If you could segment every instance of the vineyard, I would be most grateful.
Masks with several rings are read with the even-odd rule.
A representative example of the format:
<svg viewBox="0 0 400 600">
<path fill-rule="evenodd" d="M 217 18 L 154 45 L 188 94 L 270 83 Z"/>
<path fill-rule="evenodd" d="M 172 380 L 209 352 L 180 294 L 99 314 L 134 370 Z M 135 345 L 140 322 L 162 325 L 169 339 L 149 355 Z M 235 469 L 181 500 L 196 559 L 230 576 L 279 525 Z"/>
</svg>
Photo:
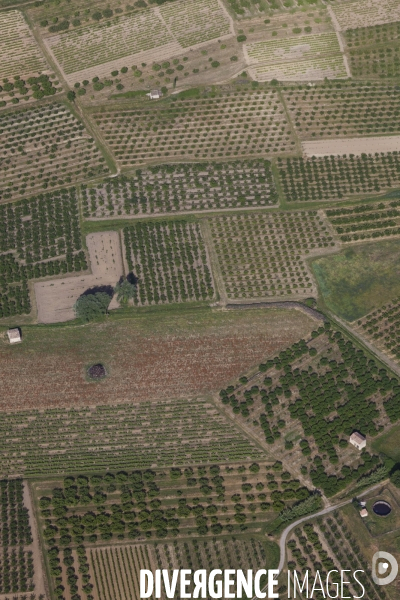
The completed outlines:
<svg viewBox="0 0 400 600">
<path fill-rule="evenodd" d="M 398 360 L 400 359 L 400 299 L 396 298 L 370 313 L 363 318 L 357 321 L 357 327 L 360 332 L 368 337 L 374 344 L 388 352 Z"/>
<path fill-rule="evenodd" d="M 360 205 L 353 208 L 345 208 L 329 209 L 325 211 L 330 222 L 342 242 L 346 242 L 373 239 L 396 235 L 400 233 L 400 201 L 395 201 L 376 204 Z"/>
<path fill-rule="evenodd" d="M 226 36 L 232 34 L 229 18 L 222 6 L 217 0 L 193 0 L 189 2 L 186 0 L 176 0 L 175 2 L 163 4 L 160 9 L 160 13 L 168 28 L 182 47 L 185 48 L 201 43 Z"/>
<path fill-rule="evenodd" d="M 400 8 L 397 0 L 381 0 L 375 3 L 374 0 L 355 0 L 357 1 L 340 3 L 334 5 L 333 10 L 337 20 L 342 30 L 361 28 L 393 22 L 400 21 Z"/>
<path fill-rule="evenodd" d="M 287 201 L 328 200 L 336 200 L 356 194 L 375 194 L 400 185 L 400 156 L 398 152 L 388 153 L 364 154 L 360 156 L 327 156 L 323 157 L 278 159 L 279 174 L 283 192 Z"/>
<path fill-rule="evenodd" d="M 95 578 L 98 596 L 105 600 L 124 600 L 128 597 L 137 597 L 139 586 L 139 568 L 144 568 L 153 570 L 157 569 L 190 568 L 194 570 L 208 568 L 209 572 L 216 567 L 223 569 L 230 568 L 240 568 L 244 570 L 251 568 L 255 571 L 262 566 L 266 565 L 270 566 L 267 545 L 255 538 L 245 539 L 234 536 L 230 539 L 194 540 L 186 542 L 150 543 L 146 545 L 137 545 L 95 549 L 90 551 L 91 563 Z"/>
<path fill-rule="evenodd" d="M 287 296 L 292 295 L 306 297 L 316 293 L 313 280 L 304 259 L 310 252 L 335 246 L 331 232 L 317 213 L 310 211 L 306 213 L 295 213 L 260 215 L 242 215 L 234 217 L 221 217 L 210 221 L 212 235 L 228 297 L 232 299 Z"/>
<path fill-rule="evenodd" d="M 349 57 L 351 70 L 353 77 L 366 78 L 378 78 L 382 79 L 396 77 L 400 77 L 400 46 L 399 42 L 400 26 L 398 22 L 359 29 L 350 29 L 346 31 L 345 36 L 346 43 L 349 49 Z"/>
<path fill-rule="evenodd" d="M 346 569 L 350 572 L 358 571 L 359 575 L 358 579 L 362 582 L 369 600 L 384 600 L 387 596 L 383 587 L 375 584 L 370 574 L 369 561 L 364 553 L 364 544 L 354 536 L 354 523 L 359 517 L 352 508 L 352 523 L 350 527 L 345 522 L 341 513 L 336 511 L 328 516 L 319 518 L 311 523 L 302 524 L 294 530 L 287 543 L 288 553 L 288 569 L 292 570 L 296 569 L 300 574 L 307 570 L 310 574 L 310 581 L 313 581 L 317 571 L 326 572 L 337 569 Z M 361 593 L 362 588 L 352 579 L 349 585 L 343 586 L 343 596 L 356 596 Z M 332 582 L 338 581 L 333 573 Z M 331 583 L 331 591 L 335 588 Z M 361 523 L 357 526 L 362 527 Z"/>
<path fill-rule="evenodd" d="M 400 399 L 399 381 L 382 369 L 361 350 L 357 348 L 339 332 L 334 332 L 327 324 L 313 333 L 309 342 L 301 340 L 260 366 L 258 375 L 249 381 L 243 376 L 239 381 L 220 392 L 221 401 L 251 433 L 273 447 L 275 456 L 280 456 L 283 462 L 309 476 L 314 486 L 323 490 L 326 495 L 332 496 L 355 481 L 361 482 L 380 466 L 380 458 L 365 451 L 362 455 L 348 444 L 348 436 L 354 431 L 358 431 L 369 437 L 374 436 L 399 418 L 398 408 Z"/>
<path fill-rule="evenodd" d="M 251 43 L 245 47 L 251 64 L 251 71 L 256 79 L 260 81 L 268 81 L 273 79 L 296 81 L 306 79 L 317 80 L 325 77 L 336 78 L 347 77 L 347 74 L 336 33 L 329 32 L 320 34 Z"/>
<path fill-rule="evenodd" d="M 0 12 L 0 76 L 3 86 L 4 78 L 19 76 L 29 76 L 38 75 L 44 73 L 50 73 L 49 68 L 37 45 L 35 40 L 23 16 L 19 11 L 12 10 Z"/>
<path fill-rule="evenodd" d="M 169 222 L 140 223 L 124 229 L 124 237 L 127 263 L 129 270 L 133 272 L 138 284 L 138 291 L 133 303 L 143 306 L 147 305 L 195 300 L 211 300 L 214 296 L 214 291 L 210 268 L 205 245 L 200 232 L 200 225 L 183 221 Z"/>
<path fill-rule="evenodd" d="M 108 169 L 94 141 L 85 131 L 84 127 L 63 104 L 52 104 L 33 109 L 0 115 L 0 201 L 15 199 L 52 187 L 65 185 L 81 179 L 108 173 Z"/>
<path fill-rule="evenodd" d="M 262 453 L 245 437 L 239 434 L 210 404 L 203 400 L 188 401 L 184 400 L 164 401 L 131 405 L 101 406 L 90 408 L 33 410 L 16 413 L 4 413 L 1 421 L 2 441 L 0 449 L 2 472 L 6 475 L 24 472 L 26 476 L 48 475 L 74 473 L 78 470 L 96 472 L 110 469 L 159 466 L 259 459 Z M 123 420 L 124 427 L 119 426 Z"/>
<path fill-rule="evenodd" d="M 33 577 L 34 573 L 32 550 L 27 550 L 24 546 L 29 546 L 33 543 L 30 526 L 28 510 L 24 505 L 22 479 L 0 481 L 0 504 L 1 508 L 0 525 L 0 541 L 1 545 L 0 558 L 0 594 L 34 591 Z"/>
<path fill-rule="evenodd" d="M 270 162 L 265 160 L 254 160 L 225 163 L 193 163 L 155 166 L 144 170 L 137 170 L 134 175 L 128 176 L 123 175 L 93 186 L 82 185 L 83 207 L 85 217 L 108 218 L 115 215 L 138 215 L 223 208 L 231 208 L 274 205 L 278 202 L 277 194 L 272 174 Z"/>
<path fill-rule="evenodd" d="M 161 57 L 165 59 L 181 53 L 184 48 L 232 34 L 228 16 L 217 0 L 206 0 L 186 1 L 178 0 L 171 4 L 165 4 L 158 9 L 150 8 L 139 12 L 121 16 L 114 16 L 108 20 L 81 26 L 68 31 L 47 37 L 46 43 L 67 76 L 79 72 L 90 78 L 94 75 L 105 74 L 114 67 L 123 67 L 122 58 L 125 62 L 143 60 L 153 61 Z M 73 79 L 68 77 L 72 84 Z"/>
<path fill-rule="evenodd" d="M 308 140 L 318 136 L 325 138 L 332 136 L 339 136 L 384 135 L 399 133 L 398 118 L 400 111 L 400 94 L 396 87 L 380 83 L 366 84 L 358 82 L 344 83 L 330 83 L 326 84 L 319 84 L 312 87 L 298 86 L 294 88 L 287 88 L 284 94 L 291 117 L 297 132 L 301 139 Z"/>
<path fill-rule="evenodd" d="M 5 317 L 30 312 L 31 306 L 28 289 L 28 280 L 47 276 L 80 271 L 87 268 L 85 254 L 82 247 L 76 192 L 73 187 L 68 190 L 64 189 L 19 201 L 13 204 L 0 205 L 0 263 L 1 267 L 0 282 L 0 315 Z"/>
<path fill-rule="evenodd" d="M 113 153 L 118 164 L 122 167 L 138 165 L 151 161 L 175 161 L 193 159 L 201 159 L 205 160 L 227 158 L 234 159 L 238 156 L 250 156 L 258 158 L 262 155 L 295 151 L 295 142 L 278 95 L 275 91 L 261 92 L 233 92 L 196 100 L 179 99 L 168 105 L 161 104 L 144 108 L 117 110 L 112 111 L 105 109 L 92 115 L 98 129 Z"/>
<path fill-rule="evenodd" d="M 298 81 L 321 80 L 325 78 L 339 79 L 348 77 L 341 53 L 330 57 L 319 57 L 312 59 L 293 62 L 284 62 L 280 64 L 270 65 L 258 65 L 250 69 L 254 77 L 258 81 L 269 81 L 275 79 L 282 81 Z"/>
</svg>

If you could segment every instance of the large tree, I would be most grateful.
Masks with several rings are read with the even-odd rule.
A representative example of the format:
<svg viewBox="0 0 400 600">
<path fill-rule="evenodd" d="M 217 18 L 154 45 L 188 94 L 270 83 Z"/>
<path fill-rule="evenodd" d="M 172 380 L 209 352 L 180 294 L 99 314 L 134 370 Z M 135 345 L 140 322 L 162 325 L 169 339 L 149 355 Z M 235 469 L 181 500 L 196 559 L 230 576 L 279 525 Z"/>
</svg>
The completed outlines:
<svg viewBox="0 0 400 600">
<path fill-rule="evenodd" d="M 83 295 L 79 297 L 74 306 L 76 316 L 81 319 L 88 322 L 106 314 L 107 314 L 107 310 L 111 300 L 110 295 L 105 292 L 95 292 L 97 293 Z"/>
<path fill-rule="evenodd" d="M 121 305 L 127 305 L 130 299 L 134 298 L 136 294 L 136 285 L 127 279 L 125 279 L 121 282 L 117 283 L 113 291 L 117 294 L 117 298 Z"/>
</svg>

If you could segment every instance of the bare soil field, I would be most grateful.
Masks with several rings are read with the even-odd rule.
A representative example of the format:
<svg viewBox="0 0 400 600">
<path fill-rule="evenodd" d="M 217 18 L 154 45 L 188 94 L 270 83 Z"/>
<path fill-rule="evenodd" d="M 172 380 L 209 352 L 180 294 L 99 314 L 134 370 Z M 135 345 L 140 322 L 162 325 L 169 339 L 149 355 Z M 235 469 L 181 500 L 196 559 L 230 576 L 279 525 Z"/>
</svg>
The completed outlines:
<svg viewBox="0 0 400 600">
<path fill-rule="evenodd" d="M 52 323 L 68 321 L 75 318 L 73 307 L 78 297 L 91 288 L 110 285 L 114 287 L 124 272 L 123 267 L 119 234 L 113 231 L 89 234 L 86 239 L 91 264 L 92 274 L 88 275 L 49 280 L 45 282 L 37 282 L 34 286 L 37 306 L 38 322 L 43 323 Z M 115 301 L 110 307 L 116 309 Z"/>
<path fill-rule="evenodd" d="M 390 136 L 384 137 L 347 138 L 339 139 L 302 142 L 302 146 L 303 152 L 306 157 L 314 156 L 319 157 L 335 155 L 349 155 L 351 154 L 359 156 L 366 154 L 382 153 L 400 151 L 400 136 Z"/>
<path fill-rule="evenodd" d="M 78 327 L 26 327 L 23 331 L 23 343 L 11 347 L 2 335 L 0 342 L 0 367 L 2 375 L 1 410 L 12 410 L 43 406 L 74 406 L 98 404 L 191 396 L 215 391 L 264 359 L 309 333 L 316 324 L 311 318 L 294 310 L 270 310 L 226 312 L 203 309 L 190 310 L 180 307 L 179 315 L 167 312 L 149 313 L 127 320 L 111 320 L 104 323 Z M 105 364 L 109 377 L 97 383 L 88 382 L 85 375 L 87 367 L 99 361 Z"/>
</svg>

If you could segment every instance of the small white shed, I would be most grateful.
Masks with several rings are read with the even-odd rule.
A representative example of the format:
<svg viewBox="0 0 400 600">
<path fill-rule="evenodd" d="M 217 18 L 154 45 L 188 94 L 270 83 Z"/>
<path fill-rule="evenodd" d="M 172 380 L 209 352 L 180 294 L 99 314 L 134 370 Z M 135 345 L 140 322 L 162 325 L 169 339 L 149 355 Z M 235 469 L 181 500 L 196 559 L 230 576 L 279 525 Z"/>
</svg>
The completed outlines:
<svg viewBox="0 0 400 600">
<path fill-rule="evenodd" d="M 7 335 L 11 344 L 21 342 L 22 340 L 20 331 L 18 328 L 14 328 L 7 331 Z"/>
<path fill-rule="evenodd" d="M 360 432 L 355 432 L 353 433 L 352 433 L 349 440 L 351 444 L 355 446 L 358 450 L 361 450 L 366 447 L 366 437 L 359 433 Z"/>
</svg>

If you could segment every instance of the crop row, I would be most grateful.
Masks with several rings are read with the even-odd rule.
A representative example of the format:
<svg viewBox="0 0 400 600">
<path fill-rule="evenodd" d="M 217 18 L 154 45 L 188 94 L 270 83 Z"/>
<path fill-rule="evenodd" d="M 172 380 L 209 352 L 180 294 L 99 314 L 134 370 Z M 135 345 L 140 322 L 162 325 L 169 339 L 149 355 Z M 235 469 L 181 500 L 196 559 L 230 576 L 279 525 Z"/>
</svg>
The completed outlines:
<svg viewBox="0 0 400 600">
<path fill-rule="evenodd" d="M 33 559 L 33 555 L 32 551 L 27 551 L 21 546 L 18 550 L 14 549 L 3 549 L 0 552 L 0 593 L 3 594 L 13 593 L 14 594 L 19 592 L 24 593 L 34 590 L 34 583 L 33 579 L 34 575 Z"/>
<path fill-rule="evenodd" d="M 28 110 L 6 114 L 0 117 L 0 201 L 13 199 L 52 187 L 64 185 L 81 179 L 108 173 L 108 169 L 94 141 L 86 132 L 84 127 L 64 105 L 51 104 Z"/>
<path fill-rule="evenodd" d="M 380 458 L 364 452 L 361 457 L 348 450 L 348 437 L 354 430 L 372 436 L 382 431 L 391 419 L 392 408 L 399 406 L 400 390 L 399 381 L 388 374 L 385 369 L 379 369 L 376 363 L 359 350 L 339 332 L 334 332 L 328 324 L 312 334 L 312 338 L 307 344 L 303 339 L 260 366 L 259 374 L 248 382 L 246 377 L 241 378 L 237 384 L 221 391 L 220 396 L 223 403 L 229 406 L 241 422 L 245 419 L 251 432 L 275 447 L 275 454 L 280 452 L 285 459 L 298 463 L 302 456 L 311 463 L 309 470 L 303 463 L 301 470 L 304 475 L 308 473 L 314 486 L 322 489 L 329 497 L 378 467 Z M 286 429 L 290 435 L 283 436 Z"/>
<path fill-rule="evenodd" d="M 333 9 L 336 17 L 342 30 L 361 28 L 369 26 L 400 21 L 400 8 L 397 0 L 381 0 L 377 2 L 374 0 L 358 0 L 351 2 L 345 2 L 335 3 Z"/>
<path fill-rule="evenodd" d="M 372 339 L 374 343 L 381 345 L 398 359 L 400 359 L 400 299 L 396 298 L 385 305 L 362 318 L 357 323 L 363 333 L 368 335 Z"/>
<path fill-rule="evenodd" d="M 275 79 L 279 81 L 290 81 L 321 80 L 325 78 L 340 79 L 348 77 L 343 60 L 343 55 L 340 53 L 329 56 L 324 56 L 291 62 L 286 62 L 279 64 L 259 64 L 250 69 L 257 81 L 270 81 Z"/>
<path fill-rule="evenodd" d="M 134 300 L 135 304 L 142 305 L 212 299 L 214 295 L 214 290 L 204 242 L 202 238 L 199 225 L 180 221 L 175 222 L 139 223 L 124 229 L 124 236 L 126 255 L 129 270 L 133 272 L 138 286 L 138 292 Z"/>
<path fill-rule="evenodd" d="M 1 546 L 5 548 L 9 546 L 28 545 L 32 543 L 32 538 L 28 510 L 24 505 L 23 492 L 23 483 L 21 479 L 13 480 L 0 480 L 0 506 L 1 510 L 0 531 Z"/>
<path fill-rule="evenodd" d="M 351 241 L 356 241 L 362 239 L 374 239 L 387 236 L 399 235 L 400 233 L 400 201 L 393 201 L 388 203 L 360 205 L 354 208 L 349 208 L 327 209 L 326 214 L 331 224 L 342 241 L 346 242 Z"/>
<path fill-rule="evenodd" d="M 152 569 L 152 564 L 149 558 L 149 547 L 142 545 L 134 546 L 113 547 L 90 550 L 90 558 L 98 595 L 105 600 L 124 600 L 129 597 L 132 598 L 137 597 L 139 591 L 140 569 Z"/>
<path fill-rule="evenodd" d="M 312 524 L 308 523 L 295 529 L 287 545 L 290 553 L 288 564 L 290 570 L 296 569 L 301 573 L 306 569 L 311 575 L 311 583 L 317 572 L 322 570 L 326 571 L 345 569 L 349 571 L 358 573 L 357 579 L 361 582 L 370 599 L 375 600 L 387 598 L 384 588 L 373 582 L 367 560 L 364 554 L 359 542 L 349 530 L 339 512 L 335 510 L 334 515 L 318 519 Z M 356 595 L 363 592 L 361 587 L 352 579 L 348 585 L 343 585 L 343 595 Z M 333 573 L 332 581 L 340 582 L 340 576 L 337 581 L 337 574 Z"/>
<path fill-rule="evenodd" d="M 281 39 L 258 42 L 246 45 L 246 49 L 250 58 L 257 62 L 277 64 L 287 61 L 293 60 L 310 59 L 314 58 L 316 54 L 325 54 L 340 53 L 340 49 L 336 33 L 330 32 L 326 33 Z"/>
<path fill-rule="evenodd" d="M 370 193 L 377 193 L 400 185 L 400 154 L 396 152 L 386 153 L 364 154 L 360 156 L 349 155 L 303 158 L 278 159 L 279 175 L 283 191 L 288 201 L 327 200 L 340 199 L 355 194 Z"/>
<path fill-rule="evenodd" d="M 261 160 L 228 162 L 226 163 L 192 163 L 172 165 L 162 165 L 136 171 L 132 176 L 122 175 L 93 186 L 82 186 L 83 208 L 86 217 L 108 217 L 117 214 L 152 214 L 181 211 L 257 206 L 265 206 L 277 203 L 277 194 L 269 161 Z"/>
<path fill-rule="evenodd" d="M 170 45 L 175 55 L 181 49 L 230 34 L 230 22 L 225 12 L 217 0 L 178 0 L 172 4 L 161 6 L 158 11 L 152 8 L 144 10 L 139 13 L 113 17 L 111 20 L 82 26 L 50 37 L 47 42 L 54 55 L 66 74 L 77 72 L 147 51 Z"/>
<path fill-rule="evenodd" d="M 213 239 L 228 297 L 234 299 L 268 296 L 309 295 L 314 288 L 312 278 L 304 259 L 305 255 L 319 248 L 327 248 L 335 245 L 327 226 L 315 212 L 299 213 L 244 215 L 233 217 L 221 217 L 210 221 Z"/>
<path fill-rule="evenodd" d="M 284 94 L 292 120 L 301 139 L 311 139 L 317 136 L 325 138 L 332 136 L 353 136 L 377 134 L 390 134 L 399 133 L 400 94 L 396 87 L 379 83 L 369 84 L 357 82 L 345 83 L 336 83 L 319 84 L 312 87 L 302 86 L 287 88 Z"/>
<path fill-rule="evenodd" d="M 161 104 L 147 108 L 113 111 L 105 110 L 94 114 L 93 119 L 120 166 L 138 165 L 150 160 L 166 161 L 192 159 L 217 159 L 221 157 L 252 156 L 257 158 L 261 155 L 293 151 L 295 144 L 283 107 L 276 92 L 267 90 L 266 92 L 239 92 L 222 95 L 216 98 L 201 98 L 197 100 L 177 100 L 169 105 Z"/>
<path fill-rule="evenodd" d="M 46 96 L 54 96 L 57 92 L 61 92 L 62 88 L 57 86 L 60 82 L 51 80 L 55 78 L 55 75 L 50 75 L 42 74 L 37 77 L 30 77 L 26 80 L 19 77 L 15 76 L 13 81 L 9 81 L 6 77 L 0 86 L 0 107 L 4 107 L 8 104 L 18 104 L 22 100 L 26 101 L 42 99 Z"/>
<path fill-rule="evenodd" d="M 218 412 L 203 400 L 190 401 L 178 400 L 169 402 L 108 406 L 97 406 L 94 411 L 87 408 L 66 410 L 22 411 L 18 415 L 3 413 L 0 421 L 1 439 L 0 450 L 2 473 L 7 474 L 24 473 L 28 476 L 84 471 L 97 472 L 106 469 L 130 468 L 135 465 L 140 468 L 155 464 L 159 466 L 255 459 L 259 458 L 261 453 L 246 437 L 237 434 Z M 121 418 L 124 422 L 124 428 L 119 427 Z"/>
<path fill-rule="evenodd" d="M 82 246 L 76 192 L 74 188 L 58 190 L 52 194 L 47 193 L 11 204 L 0 205 L 0 253 L 0 298 L 0 316 L 10 316 L 16 314 L 29 313 L 31 309 L 28 288 L 28 280 L 42 277 L 83 270 L 87 268 L 86 258 Z"/>
<path fill-rule="evenodd" d="M 169 473 L 150 470 L 144 471 L 109 473 L 103 477 L 99 475 L 91 476 L 80 475 L 76 478 L 66 477 L 63 486 L 54 488 L 52 493 L 40 499 L 43 532 L 47 545 L 76 546 L 87 541 L 91 544 L 122 540 L 126 538 L 144 540 L 152 537 L 158 539 L 196 534 L 203 536 L 257 529 L 272 511 L 279 511 L 287 505 L 309 496 L 309 490 L 298 481 L 292 478 L 289 472 L 283 471 L 280 463 L 265 466 L 254 463 L 247 469 L 245 465 L 227 466 L 223 469 L 218 465 L 170 469 Z"/>
<path fill-rule="evenodd" d="M 8 77 L 30 75 L 37 75 L 45 72 L 49 74 L 49 68 L 21 12 L 14 10 L 9 11 L 1 11 L 0 16 L 0 75 L 1 81 Z"/>
</svg>

